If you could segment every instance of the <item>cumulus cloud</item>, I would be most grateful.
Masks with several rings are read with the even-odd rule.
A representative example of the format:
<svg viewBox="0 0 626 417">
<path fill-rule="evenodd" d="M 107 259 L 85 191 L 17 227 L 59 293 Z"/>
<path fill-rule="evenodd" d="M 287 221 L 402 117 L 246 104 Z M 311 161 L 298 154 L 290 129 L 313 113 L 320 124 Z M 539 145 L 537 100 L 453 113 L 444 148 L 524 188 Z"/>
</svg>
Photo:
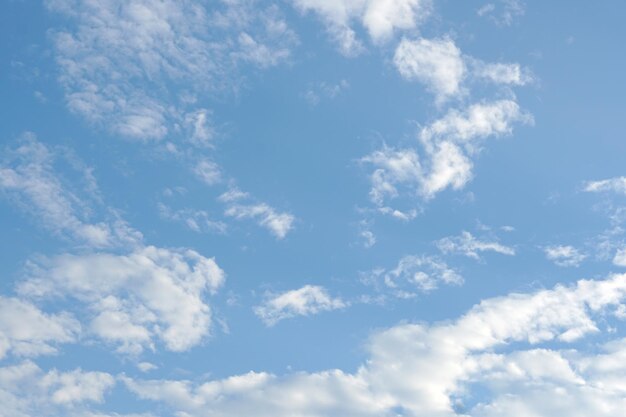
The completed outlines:
<svg viewBox="0 0 626 417">
<path fill-rule="evenodd" d="M 130 139 L 155 140 L 179 133 L 180 126 L 191 126 L 190 141 L 196 144 L 205 144 L 211 137 L 207 110 L 190 106 L 195 101 L 179 96 L 180 92 L 188 91 L 209 93 L 225 89 L 235 89 L 238 83 L 236 71 L 239 64 L 247 63 L 264 68 L 278 64 L 288 59 L 296 38 L 285 22 L 276 6 L 263 7 L 247 2 L 222 2 L 210 8 L 199 2 L 171 0 L 156 2 L 146 0 L 91 2 L 68 0 L 47 0 L 47 7 L 64 18 L 64 27 L 52 33 L 60 83 L 64 89 L 68 108 L 92 123 L 109 129 L 113 133 Z"/>
<path fill-rule="evenodd" d="M 292 214 L 285 212 L 279 212 L 268 204 L 251 201 L 250 195 L 235 188 L 232 187 L 217 199 L 226 204 L 225 215 L 237 219 L 255 219 L 259 225 L 267 229 L 278 239 L 284 239 L 293 228 L 295 218 Z"/>
<path fill-rule="evenodd" d="M 445 116 L 422 128 L 418 137 L 421 148 L 394 149 L 386 146 L 365 157 L 360 161 L 373 165 L 374 171 L 370 176 L 371 186 L 370 197 L 374 203 L 381 206 L 386 198 L 396 198 L 399 194 L 398 186 L 407 187 L 413 194 L 429 199 L 447 188 L 462 189 L 472 177 L 473 159 L 479 151 L 482 141 L 491 135 L 496 137 L 511 134 L 514 123 L 532 123 L 532 117 L 520 109 L 518 104 L 511 100 L 500 100 L 492 102 L 473 104 L 463 111 L 452 109 Z"/>
<path fill-rule="evenodd" d="M 412 255 L 402 257 L 395 268 L 386 270 L 382 268 L 378 268 L 362 275 L 362 281 L 367 284 L 376 286 L 383 291 L 389 291 L 398 298 L 409 298 L 414 297 L 420 292 L 428 292 L 437 289 L 441 284 L 452 285 L 458 285 L 463 283 L 463 279 L 461 275 L 441 260 L 435 257 L 429 256 L 417 256 Z"/>
<path fill-rule="evenodd" d="M 84 168 L 82 172 L 77 172 L 72 166 L 68 167 L 74 178 L 83 178 L 83 184 L 76 184 L 60 174 L 54 165 L 64 162 L 59 150 L 52 149 L 37 140 L 35 136 L 29 133 L 24 136 L 19 146 L 7 152 L 8 158 L 0 163 L 0 190 L 13 197 L 18 204 L 40 221 L 48 229 L 58 234 L 69 237 L 86 245 L 99 248 L 138 245 L 142 239 L 142 234 L 133 229 L 113 212 L 106 210 L 105 221 L 95 222 L 91 220 L 93 208 L 99 206 L 97 186 L 91 175 L 90 169 Z"/>
<path fill-rule="evenodd" d="M 98 416 L 86 410 L 87 406 L 103 402 L 105 394 L 111 390 L 116 382 L 113 376 L 104 372 L 87 372 L 77 369 L 66 372 L 62 372 L 55 369 L 45 372 L 30 360 L 9 366 L 0 367 L 0 398 L 2 398 L 2 416 L 25 417 L 34 415 L 47 416 L 79 415 L 90 416 Z"/>
<path fill-rule="evenodd" d="M 618 194 L 622 194 L 626 195 L 626 177 L 616 177 L 612 178 L 603 180 L 587 182 L 584 187 L 584 191 L 591 192 L 612 192 Z"/>
<path fill-rule="evenodd" d="M 571 246 L 567 245 L 557 245 L 553 246 L 548 246 L 543 249 L 547 259 L 555 263 L 556 265 L 564 267 L 578 267 L 587 256 Z"/>
<path fill-rule="evenodd" d="M 497 84 L 501 84 L 519 86 L 525 85 L 532 81 L 532 77 L 529 72 L 525 70 L 517 63 L 487 63 L 476 60 L 472 60 L 472 72 L 474 76 Z"/>
<path fill-rule="evenodd" d="M 503 245 L 495 241 L 480 240 L 467 231 L 463 231 L 460 236 L 448 237 L 443 238 L 437 241 L 437 246 L 442 252 L 447 254 L 454 253 L 460 254 L 477 260 L 480 259 L 479 253 L 489 251 L 511 256 L 516 254 L 514 248 Z"/>
<path fill-rule="evenodd" d="M 617 251 L 613 259 L 613 264 L 619 266 L 626 267 L 626 248 L 622 248 L 618 250 Z"/>
<path fill-rule="evenodd" d="M 292 0 L 296 8 L 304 12 L 314 12 L 324 21 L 328 32 L 338 46 L 341 53 L 347 56 L 356 56 L 366 48 L 358 37 L 353 25 L 354 20 L 366 29 L 371 39 L 376 43 L 381 43 L 390 39 L 396 31 L 406 31 L 415 30 L 421 22 L 430 14 L 431 4 L 430 0 L 356 0 Z"/>
<path fill-rule="evenodd" d="M 466 74 L 466 66 L 460 50 L 451 39 L 446 38 L 438 39 L 426 39 L 422 38 L 415 40 L 403 39 L 396 49 L 394 57 L 394 64 L 401 75 L 408 80 L 416 80 L 426 85 L 436 96 L 438 103 L 461 93 L 461 84 Z"/>
<path fill-rule="evenodd" d="M 300 289 L 288 291 L 275 295 L 269 295 L 262 305 L 258 306 L 254 309 L 256 315 L 268 326 L 272 326 L 282 320 L 299 316 L 308 316 L 318 314 L 322 312 L 345 308 L 348 305 L 340 298 L 335 298 L 331 297 L 326 289 L 320 286 L 306 285 Z"/>
<path fill-rule="evenodd" d="M 164 249 L 147 246 L 126 255 L 118 255 L 103 253 L 80 255 L 65 254 L 30 264 L 27 279 L 18 284 L 18 292 L 24 297 L 39 299 L 67 298 L 76 300 L 86 308 L 87 326 L 94 335 L 118 346 L 117 351 L 136 354 L 147 348 L 154 349 L 156 339 L 162 341 L 167 349 L 173 351 L 185 351 L 201 342 L 209 333 L 211 325 L 211 310 L 204 298 L 209 294 L 215 293 L 224 281 L 224 274 L 213 259 L 206 258 L 194 251 Z"/>
<path fill-rule="evenodd" d="M 374 333 L 367 345 L 367 359 L 353 374 L 336 369 L 313 373 L 290 373 L 281 376 L 254 372 L 201 383 L 187 381 L 123 379 L 127 387 L 140 398 L 167 404 L 172 411 L 189 416 L 255 415 L 273 417 L 300 415 L 337 415 L 358 417 L 388 415 L 459 417 L 463 416 L 506 417 L 513 415 L 621 416 L 626 401 L 624 397 L 624 342 L 619 340 L 604 345 L 599 354 L 578 352 L 571 343 L 600 331 L 594 318 L 609 315 L 626 299 L 626 275 L 614 275 L 599 281 L 582 280 L 572 286 L 561 286 L 528 294 L 516 294 L 485 300 L 456 320 L 437 324 L 402 324 Z M 549 346 L 553 340 L 565 345 L 562 351 Z M 471 396 L 474 389 L 481 390 L 480 399 Z"/>
<path fill-rule="evenodd" d="M 0 360 L 10 353 L 16 356 L 32 357 L 44 354 L 52 354 L 57 352 L 57 345 L 76 341 L 81 329 L 80 323 L 68 313 L 54 314 L 47 314 L 31 303 L 15 298 L 0 296 Z"/>
</svg>

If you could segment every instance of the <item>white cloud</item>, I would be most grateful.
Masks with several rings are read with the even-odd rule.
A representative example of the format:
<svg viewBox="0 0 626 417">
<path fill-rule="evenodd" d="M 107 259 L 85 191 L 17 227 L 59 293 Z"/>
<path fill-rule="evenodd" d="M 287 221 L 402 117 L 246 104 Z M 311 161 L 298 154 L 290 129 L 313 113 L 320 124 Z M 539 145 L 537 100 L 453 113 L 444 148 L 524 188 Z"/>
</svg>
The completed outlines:
<svg viewBox="0 0 626 417">
<path fill-rule="evenodd" d="M 353 21 L 358 21 L 367 31 L 371 39 L 376 43 L 381 43 L 390 39 L 396 31 L 402 30 L 406 31 L 415 30 L 421 21 L 430 14 L 431 2 L 427 0 L 292 0 L 296 7 L 304 12 L 312 11 L 319 15 L 325 23 L 328 32 L 337 44 L 341 53 L 347 56 L 357 55 L 365 49 L 355 30 L 352 26 Z"/>
<path fill-rule="evenodd" d="M 342 80 L 336 83 L 321 82 L 314 86 L 308 89 L 302 96 L 310 105 L 314 106 L 318 105 L 322 98 L 333 99 L 349 88 L 349 84 L 347 80 Z"/>
<path fill-rule="evenodd" d="M 32 263 L 28 272 L 28 278 L 18 285 L 18 291 L 23 296 L 31 298 L 48 298 L 67 297 L 77 300 L 87 308 L 88 327 L 94 335 L 118 346 L 118 352 L 139 353 L 146 347 L 154 349 L 155 339 L 160 339 L 170 351 L 185 351 L 198 344 L 209 334 L 211 323 L 211 310 L 205 299 L 206 295 L 214 293 L 224 283 L 224 274 L 213 259 L 206 258 L 191 250 L 179 250 L 161 249 L 149 246 L 139 249 L 128 255 L 116 255 L 103 253 L 80 255 L 62 255 Z"/>
<path fill-rule="evenodd" d="M 564 267 L 578 267 L 587 256 L 571 246 L 567 245 L 557 245 L 555 246 L 550 246 L 543 248 L 547 259 L 555 263 L 556 265 Z"/>
<path fill-rule="evenodd" d="M 211 130 L 206 126 L 206 110 L 190 108 L 191 102 L 178 95 L 182 92 L 191 91 L 195 94 L 236 89 L 238 84 L 237 66 L 246 62 L 261 67 L 276 65 L 288 59 L 296 38 L 281 16 L 276 6 L 262 7 L 252 2 L 226 1 L 210 7 L 198 2 L 171 0 L 155 2 L 148 0 L 112 0 L 103 2 L 64 0 L 47 0 L 48 8 L 65 18 L 65 28 L 53 32 L 56 61 L 60 71 L 59 80 L 64 89 L 69 109 L 89 121 L 127 138 L 143 140 L 157 140 L 177 133 L 180 125 L 192 124 L 191 143 L 205 143 Z"/>
<path fill-rule="evenodd" d="M 614 265 L 626 267 L 626 248 L 618 249 L 613 259 L 613 263 Z"/>
<path fill-rule="evenodd" d="M 308 316 L 318 314 L 322 312 L 345 308 L 347 304 L 339 298 L 334 298 L 330 296 L 325 288 L 318 286 L 307 285 L 299 289 L 288 291 L 280 294 L 268 296 L 262 305 L 258 306 L 254 309 L 255 313 L 266 325 L 271 326 L 282 320 L 298 316 Z"/>
<path fill-rule="evenodd" d="M 591 192 L 613 192 L 617 194 L 622 194 L 626 195 L 626 177 L 616 177 L 612 178 L 598 181 L 590 181 L 585 184 L 584 191 Z"/>
<path fill-rule="evenodd" d="M 472 72 L 474 76 L 490 81 L 497 84 L 503 84 L 521 86 L 525 85 L 532 81 L 532 76 L 527 71 L 523 70 L 519 64 L 515 63 L 486 63 L 477 60 L 473 60 Z"/>
<path fill-rule="evenodd" d="M 30 360 L 9 366 L 0 367 L 0 397 L 2 401 L 2 408 L 0 415 L 9 417 L 50 416 L 97 416 L 84 410 L 85 406 L 103 402 L 105 394 L 111 390 L 116 382 L 113 376 L 104 372 L 87 372 L 77 369 L 67 372 L 61 372 L 55 369 L 45 372 Z"/>
<path fill-rule="evenodd" d="M 140 243 L 142 236 L 138 231 L 134 230 L 114 213 L 106 213 L 107 221 L 91 222 L 93 207 L 99 205 L 98 191 L 90 169 L 86 168 L 81 172 L 72 172 L 74 178 L 82 178 L 82 186 L 63 177 L 54 165 L 65 161 L 59 155 L 59 151 L 48 147 L 37 140 L 33 134 L 26 134 L 18 148 L 8 151 L 9 159 L 0 163 L 0 190 L 14 196 L 21 207 L 43 223 L 49 230 L 93 247 L 103 248 L 107 247 L 134 246 Z"/>
<path fill-rule="evenodd" d="M 512 133 L 513 123 L 532 123 L 532 117 L 520 110 L 519 106 L 513 100 L 500 100 L 495 102 L 473 104 L 464 111 L 450 110 L 445 116 L 422 128 L 419 134 L 422 156 L 420 157 L 419 150 L 410 148 L 397 150 L 386 146 L 361 160 L 374 166 L 374 170 L 370 177 L 371 185 L 370 197 L 375 204 L 382 205 L 386 198 L 394 198 L 399 196 L 398 186 L 407 187 L 413 195 L 418 195 L 426 199 L 432 198 L 438 193 L 448 188 L 461 189 L 471 180 L 473 163 L 471 158 L 477 154 L 483 139 L 492 136 L 498 137 Z"/>
<path fill-rule="evenodd" d="M 416 80 L 424 84 L 436 95 L 438 103 L 442 103 L 447 99 L 462 93 L 461 84 L 466 74 L 466 67 L 460 51 L 451 39 L 445 38 L 431 40 L 422 38 L 415 40 L 403 39 L 395 50 L 394 63 L 397 69 L 403 77 L 409 80 Z"/>
<path fill-rule="evenodd" d="M 198 178 L 208 185 L 212 186 L 221 182 L 221 172 L 219 166 L 214 162 L 206 159 L 202 159 L 195 165 L 194 172 Z"/>
<path fill-rule="evenodd" d="M 32 304 L 24 300 L 0 296 L 0 360 L 10 353 L 14 355 L 30 357 L 45 354 L 52 354 L 57 352 L 56 344 L 75 342 L 81 330 L 80 323 L 68 313 L 57 314 L 46 314 Z"/>
<path fill-rule="evenodd" d="M 506 246 L 494 241 L 489 241 L 479 240 L 470 233 L 464 230 L 459 236 L 442 238 L 437 242 L 437 246 L 442 252 L 447 254 L 452 253 L 458 253 L 474 259 L 480 259 L 479 252 L 483 252 L 490 251 L 511 256 L 516 254 L 514 248 Z"/>
<path fill-rule="evenodd" d="M 287 212 L 279 212 L 268 204 L 256 201 L 251 197 L 249 193 L 242 191 L 232 184 L 228 190 L 219 196 L 217 200 L 227 205 L 224 214 L 228 217 L 232 217 L 236 219 L 255 219 L 259 225 L 270 231 L 277 239 L 283 239 L 294 228 L 295 216 Z"/>
<path fill-rule="evenodd" d="M 458 285 L 463 283 L 463 278 L 453 269 L 449 267 L 446 263 L 435 257 L 429 256 L 404 256 L 400 260 L 395 268 L 387 270 L 381 268 L 375 269 L 369 273 L 363 274 L 362 279 L 363 283 L 374 285 L 385 291 L 391 291 L 392 294 L 400 298 L 407 298 L 416 297 L 417 292 L 428 292 L 437 289 L 441 284 L 452 285 Z"/>
<path fill-rule="evenodd" d="M 600 331 L 593 317 L 605 317 L 626 298 L 626 275 L 614 275 L 599 281 L 583 280 L 572 286 L 561 286 L 528 294 L 513 294 L 483 301 L 458 319 L 438 324 L 402 324 L 374 333 L 367 345 L 367 360 L 352 374 L 337 369 L 313 373 L 297 372 L 281 376 L 265 373 L 250 373 L 197 384 L 189 381 L 123 379 L 127 387 L 140 398 L 165 403 L 174 411 L 186 416 L 209 416 L 252 415 L 264 417 L 335 415 L 357 417 L 390 415 L 459 417 L 468 415 L 485 417 L 536 416 L 556 415 L 621 417 L 626 400 L 624 356 L 626 343 L 618 340 L 605 345 L 601 353 L 585 353 L 568 344 Z M 554 350 L 547 347 L 552 340 L 565 344 L 564 350 Z M 473 389 L 480 389 L 480 398 L 472 396 Z"/>
</svg>

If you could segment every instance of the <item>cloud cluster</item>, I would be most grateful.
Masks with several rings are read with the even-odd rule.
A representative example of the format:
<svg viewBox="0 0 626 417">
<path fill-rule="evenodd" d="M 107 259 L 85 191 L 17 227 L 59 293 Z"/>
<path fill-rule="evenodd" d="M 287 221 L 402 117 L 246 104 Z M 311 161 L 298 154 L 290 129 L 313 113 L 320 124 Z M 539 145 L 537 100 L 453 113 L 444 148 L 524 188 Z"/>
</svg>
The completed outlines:
<svg viewBox="0 0 626 417">
<path fill-rule="evenodd" d="M 457 320 L 439 324 L 401 324 L 374 334 L 368 344 L 368 360 L 351 374 L 337 369 L 313 373 L 292 373 L 281 376 L 253 372 L 198 384 L 188 381 L 123 379 L 126 386 L 140 398 L 167 404 L 173 411 L 185 416 L 210 416 L 249 415 L 281 417 L 296 415 L 308 416 L 337 415 L 358 417 L 399 415 L 416 417 L 429 416 L 452 417 L 456 416 L 503 417 L 515 415 L 621 416 L 626 400 L 623 388 L 626 374 L 623 364 L 624 341 L 616 340 L 604 345 L 601 352 L 584 354 L 569 344 L 600 331 L 593 317 L 612 315 L 626 298 L 626 275 L 614 275 L 599 281 L 582 280 L 572 287 L 560 286 L 530 294 L 515 294 L 483 301 Z M 563 349 L 549 347 L 556 341 L 565 345 Z M 480 390 L 482 394 L 475 396 L 473 390 Z"/>
<path fill-rule="evenodd" d="M 318 314 L 325 311 L 329 311 L 343 308 L 348 305 L 340 298 L 334 298 L 329 295 L 327 290 L 320 286 L 307 285 L 299 289 L 289 291 L 279 294 L 273 295 L 269 295 L 262 305 L 258 306 L 254 309 L 255 313 L 266 325 L 271 326 L 275 325 L 279 321 L 297 316 L 306 316 Z"/>
<path fill-rule="evenodd" d="M 275 6 L 261 7 L 246 1 L 222 2 L 210 8 L 203 3 L 187 0 L 167 0 L 156 2 L 145 0 L 109 0 L 103 1 L 47 0 L 47 7 L 65 18 L 66 27 L 55 31 L 53 37 L 60 82 L 65 90 L 68 109 L 93 123 L 123 137 L 141 140 L 158 140 L 170 135 L 178 135 L 190 128 L 189 140 L 193 143 L 203 143 L 211 139 L 211 130 L 207 125 L 209 110 L 194 106 L 197 93 L 237 88 L 236 70 L 238 65 L 246 63 L 263 68 L 279 64 L 289 58 L 291 48 L 296 39 Z"/>
</svg>

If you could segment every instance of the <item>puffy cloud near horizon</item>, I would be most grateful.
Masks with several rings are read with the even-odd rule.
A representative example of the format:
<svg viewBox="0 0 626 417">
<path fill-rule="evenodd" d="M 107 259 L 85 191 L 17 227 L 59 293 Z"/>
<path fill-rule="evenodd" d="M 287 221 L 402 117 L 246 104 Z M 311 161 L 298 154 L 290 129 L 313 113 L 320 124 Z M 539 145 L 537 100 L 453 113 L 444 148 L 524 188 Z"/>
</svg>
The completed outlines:
<svg viewBox="0 0 626 417">
<path fill-rule="evenodd" d="M 577 351 L 573 342 L 600 332 L 594 317 L 613 316 L 626 299 L 626 275 L 612 275 L 602 281 L 582 280 L 572 286 L 561 286 L 528 294 L 516 294 L 484 300 L 456 320 L 437 324 L 400 324 L 373 334 L 367 345 L 368 358 L 353 374 L 336 369 L 311 373 L 289 373 L 281 376 L 262 372 L 255 372 L 199 383 L 183 380 L 144 380 L 122 377 L 128 389 L 142 399 L 165 404 L 173 411 L 188 416 L 221 416 L 254 414 L 261 417 L 338 415 L 355 417 L 400 415 L 416 417 L 436 416 L 449 417 L 471 415 L 489 417 L 508 417 L 518 415 L 620 416 L 626 401 L 626 392 L 621 388 L 626 381 L 626 368 L 620 364 L 626 351 L 620 339 L 604 344 L 599 353 Z M 471 394 L 474 388 L 485 391 L 477 399 Z"/>
</svg>

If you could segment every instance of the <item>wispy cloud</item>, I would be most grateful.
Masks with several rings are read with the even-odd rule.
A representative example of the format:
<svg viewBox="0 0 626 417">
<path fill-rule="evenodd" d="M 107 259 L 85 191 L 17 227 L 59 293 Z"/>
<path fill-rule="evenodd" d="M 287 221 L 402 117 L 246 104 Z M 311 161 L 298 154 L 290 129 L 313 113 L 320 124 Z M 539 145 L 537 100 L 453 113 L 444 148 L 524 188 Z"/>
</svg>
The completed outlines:
<svg viewBox="0 0 626 417">
<path fill-rule="evenodd" d="M 564 267 L 578 267 L 587 256 L 572 246 L 566 245 L 557 245 L 553 246 L 548 246 L 543 249 L 547 259 L 555 263 L 556 265 Z"/>
<path fill-rule="evenodd" d="M 436 244 L 440 251 L 446 254 L 459 254 L 478 260 L 480 259 L 480 253 L 485 252 L 495 252 L 500 254 L 512 256 L 516 253 L 514 248 L 502 244 L 496 241 L 480 240 L 467 231 L 463 231 L 459 236 L 447 237 L 441 239 L 436 242 Z"/>
<path fill-rule="evenodd" d="M 331 297 L 326 289 L 320 286 L 307 285 L 299 289 L 288 291 L 278 294 L 268 294 L 266 300 L 259 306 L 254 309 L 256 315 L 268 326 L 272 326 L 282 320 L 299 316 L 308 316 L 317 314 L 328 311 L 345 308 L 348 305 L 340 298 L 335 298 Z"/>
</svg>

